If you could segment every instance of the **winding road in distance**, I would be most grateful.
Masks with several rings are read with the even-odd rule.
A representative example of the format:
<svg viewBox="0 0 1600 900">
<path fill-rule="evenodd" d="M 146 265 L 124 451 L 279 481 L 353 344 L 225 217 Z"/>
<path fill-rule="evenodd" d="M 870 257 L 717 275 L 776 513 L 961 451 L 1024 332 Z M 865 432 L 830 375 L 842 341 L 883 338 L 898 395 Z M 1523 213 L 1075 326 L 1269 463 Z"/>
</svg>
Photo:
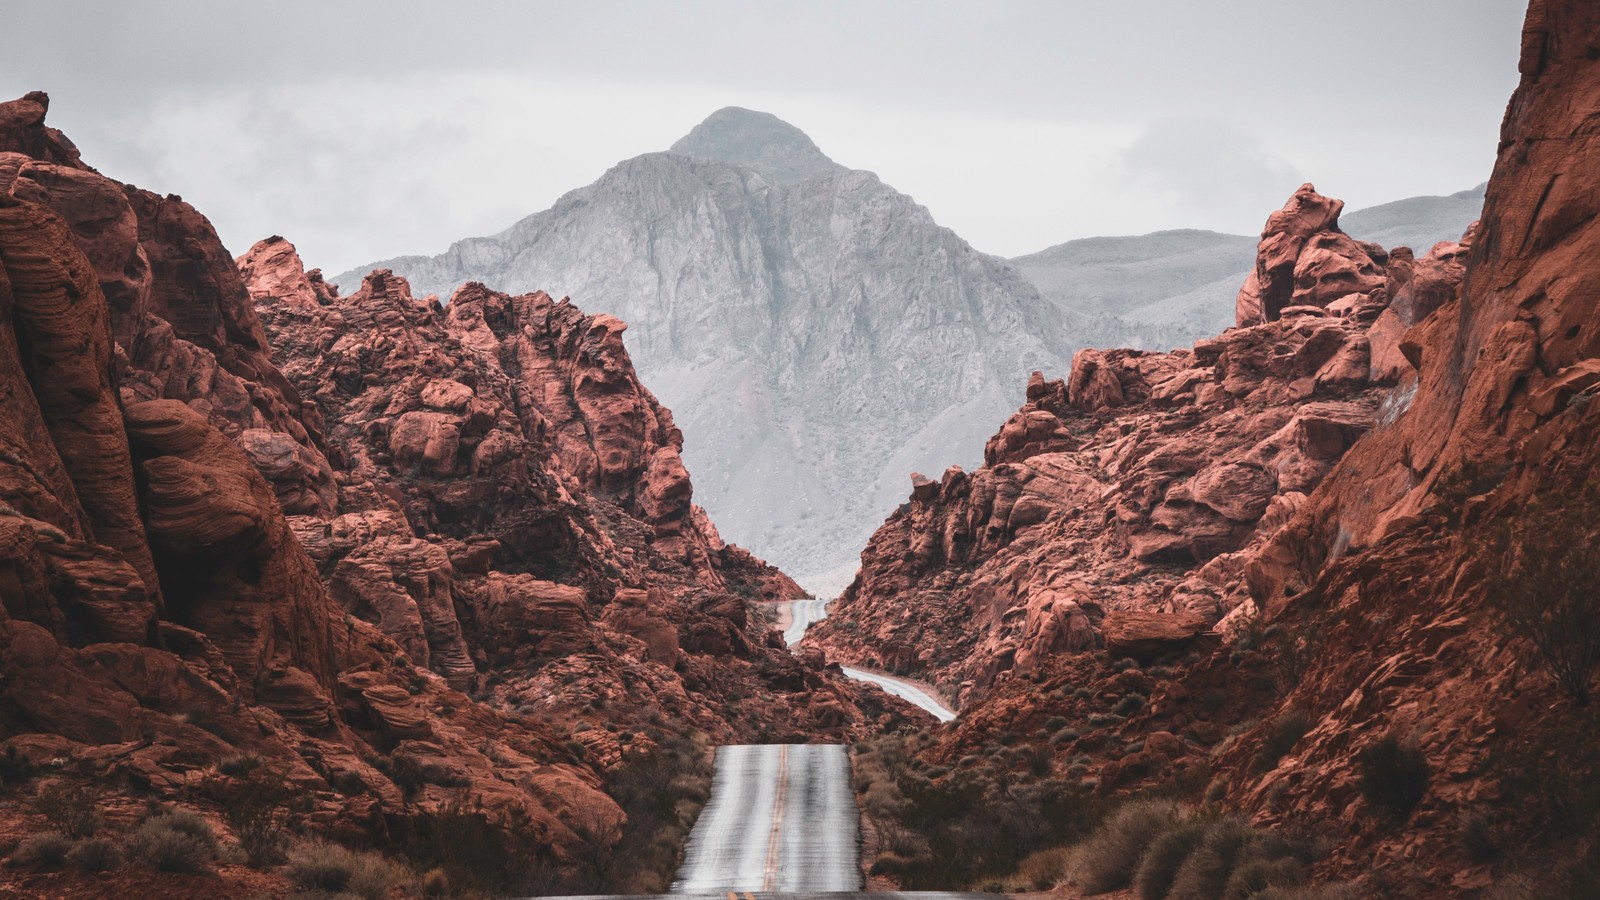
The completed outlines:
<svg viewBox="0 0 1600 900">
<path fill-rule="evenodd" d="M 843 665 L 843 673 L 850 678 L 875 684 L 891 694 L 907 701 L 930 713 L 942 723 L 956 719 L 956 713 L 930 691 L 913 682 L 886 674 Z M 789 624 L 783 633 L 784 640 L 791 649 L 797 647 L 811 625 L 825 618 L 830 600 L 809 598 L 790 602 L 788 606 Z"/>
</svg>

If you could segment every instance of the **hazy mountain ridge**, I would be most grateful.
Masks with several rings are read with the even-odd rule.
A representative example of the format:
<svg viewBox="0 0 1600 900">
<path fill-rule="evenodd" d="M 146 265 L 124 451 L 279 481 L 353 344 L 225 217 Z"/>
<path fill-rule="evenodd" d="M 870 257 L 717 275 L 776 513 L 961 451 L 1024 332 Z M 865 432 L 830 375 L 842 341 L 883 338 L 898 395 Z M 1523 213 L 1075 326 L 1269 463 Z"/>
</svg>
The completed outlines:
<svg viewBox="0 0 1600 900">
<path fill-rule="evenodd" d="M 1063 372 L 1074 343 L 1061 314 L 1004 260 L 977 252 L 913 201 L 867 172 L 842 168 L 821 154 L 802 133 L 766 114 L 724 109 L 674 146 L 687 152 L 650 153 L 620 163 L 595 182 L 492 237 L 461 240 L 439 257 L 405 257 L 372 264 L 408 276 L 417 291 L 444 294 L 470 279 L 510 290 L 542 288 L 616 314 L 630 324 L 627 343 L 647 383 L 676 412 L 700 497 L 726 537 L 754 549 L 824 591 L 848 581 L 864 540 L 904 494 L 907 472 L 978 462 L 991 423 L 1016 404 L 1029 371 Z"/>
<path fill-rule="evenodd" d="M 1186 229 L 1161 231 L 1137 236 L 1092 237 L 1065 242 L 1008 261 L 1036 284 L 1042 296 L 1090 325 L 1093 346 L 1175 349 L 1212 336 L 1233 325 L 1235 297 L 1254 263 L 1257 237 Z M 1409 246 L 1421 256 L 1438 241 L 1455 241 L 1482 210 L 1486 184 L 1445 196 L 1416 196 L 1348 213 L 1341 221 L 1345 233 L 1386 247 Z"/>
</svg>

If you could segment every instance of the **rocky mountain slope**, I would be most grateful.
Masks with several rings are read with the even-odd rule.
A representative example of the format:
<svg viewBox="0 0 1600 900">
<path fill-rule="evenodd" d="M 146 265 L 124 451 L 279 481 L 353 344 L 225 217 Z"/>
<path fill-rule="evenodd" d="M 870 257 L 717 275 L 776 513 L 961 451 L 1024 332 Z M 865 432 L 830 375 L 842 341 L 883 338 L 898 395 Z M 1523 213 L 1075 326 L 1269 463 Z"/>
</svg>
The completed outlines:
<svg viewBox="0 0 1600 900">
<path fill-rule="evenodd" d="M 946 767 L 990 756 L 1019 770 L 1054 772 L 1101 796 L 1153 789 L 1242 814 L 1282 835 L 1322 835 L 1315 874 L 1351 880 L 1355 897 L 1591 897 L 1597 875 L 1594 728 L 1590 707 L 1595 659 L 1596 460 L 1600 460 L 1600 309 L 1595 300 L 1600 145 L 1591 124 L 1600 101 L 1600 10 L 1571 0 L 1533 0 L 1522 37 L 1521 83 L 1510 103 L 1480 226 L 1461 246 L 1419 258 L 1395 250 L 1384 256 L 1336 231 L 1338 205 L 1304 191 L 1269 221 L 1250 282 L 1237 301 L 1241 326 L 1185 354 L 1082 353 L 1067 385 L 1035 381 L 1028 404 L 990 444 L 987 467 L 923 485 L 879 534 L 835 621 L 817 631 L 841 657 L 878 659 L 964 687 L 963 717 L 924 753 Z M 1286 425 L 1263 442 L 1240 422 L 1274 414 Z M 962 650 L 923 652 L 947 638 Z M 1182 426 L 1183 406 L 1205 413 Z"/>
<path fill-rule="evenodd" d="M 731 108 L 715 113 L 669 151 L 626 160 L 599 179 L 496 236 L 460 241 L 438 258 L 409 257 L 373 264 L 407 276 L 417 291 L 446 297 L 462 282 L 476 280 L 513 290 L 543 289 L 576 297 L 629 323 L 630 348 L 646 381 L 668 402 L 691 438 L 683 454 L 696 475 L 700 500 L 732 541 L 751 546 L 818 592 L 841 588 L 855 571 L 857 550 L 902 492 L 906 472 L 976 460 L 988 426 L 1016 403 L 1015 387 L 1031 370 L 1061 371 L 1074 334 L 1028 282 L 1000 260 L 978 253 L 919 206 L 870 174 L 833 164 L 802 132 L 766 114 Z M 370 266 L 338 277 L 356 285 Z"/>
<path fill-rule="evenodd" d="M 206 219 L 186 203 L 121 184 L 84 165 L 69 140 L 44 124 L 48 98 L 33 94 L 0 106 L 0 391 L 10 424 L 0 436 L 0 778 L 87 784 L 107 811 L 175 801 L 227 821 L 225 838 L 248 841 L 243 823 L 226 817 L 264 781 L 291 786 L 296 803 L 271 809 L 280 826 L 396 848 L 485 887 L 509 889 L 533 866 L 573 876 L 584 848 L 611 848 L 637 812 L 609 799 L 614 773 L 675 742 L 860 732 L 882 708 L 813 663 L 794 659 L 751 609 L 752 600 L 799 594 L 791 580 L 721 539 L 696 505 L 679 453 L 683 436 L 633 371 L 617 321 L 538 294 L 511 296 L 469 284 L 448 309 L 412 298 L 404 281 L 382 271 L 342 298 L 280 238 L 261 242 L 235 265 Z M 503 856 L 443 859 L 444 827 L 465 829 Z M 75 890 L 68 881 L 28 883 L 33 893 Z"/>
</svg>

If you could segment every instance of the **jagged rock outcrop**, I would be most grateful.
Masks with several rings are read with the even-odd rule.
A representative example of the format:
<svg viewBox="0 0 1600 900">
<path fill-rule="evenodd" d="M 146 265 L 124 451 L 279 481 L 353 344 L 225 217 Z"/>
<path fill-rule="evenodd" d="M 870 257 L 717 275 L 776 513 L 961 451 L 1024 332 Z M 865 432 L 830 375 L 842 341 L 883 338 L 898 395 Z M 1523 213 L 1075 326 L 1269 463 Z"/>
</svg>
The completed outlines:
<svg viewBox="0 0 1600 900">
<path fill-rule="evenodd" d="M 861 574 L 815 634 L 835 657 L 925 677 L 965 703 L 979 699 L 1003 677 L 1039 671 L 1053 655 L 1096 648 L 1103 616 L 1163 612 L 1216 624 L 1249 600 L 1242 575 L 1262 546 L 1290 519 L 1345 452 L 1383 417 L 1388 392 L 1415 375 L 1398 351 L 1399 335 L 1376 333 L 1375 321 L 1415 314 L 1418 264 L 1406 250 L 1404 303 L 1388 302 L 1384 250 L 1358 244 L 1337 230 L 1339 203 L 1305 186 L 1269 220 L 1260 247 L 1261 289 L 1254 277 L 1241 296 L 1271 296 L 1272 318 L 1171 353 L 1079 350 L 1066 381 L 1030 380 L 1027 404 L 990 440 L 984 467 L 970 473 L 952 468 L 937 483 L 923 479 L 863 552 Z M 1422 262 L 1427 294 L 1449 295 L 1460 282 L 1459 245 L 1442 245 Z M 1375 369 L 1375 353 L 1389 364 Z"/>
<path fill-rule="evenodd" d="M 1482 222 L 1462 245 L 1436 246 L 1424 259 L 1396 251 L 1383 272 L 1386 304 L 1369 331 L 1372 378 L 1402 378 L 1382 395 L 1375 420 L 1313 489 L 1265 523 L 1228 578 L 1239 604 L 1221 652 L 1190 648 L 1144 670 L 1082 653 L 1058 653 L 1029 677 L 1000 680 L 938 743 L 930 758 L 948 764 L 997 741 L 1068 721 L 1049 752 L 1102 794 L 1183 785 L 1264 825 L 1336 836 L 1314 874 L 1354 882 L 1357 895 L 1379 897 L 1585 896 L 1595 870 L 1593 805 L 1584 792 L 1600 768 L 1591 709 L 1535 644 L 1592 652 L 1592 584 L 1576 582 L 1600 539 L 1594 504 L 1600 440 L 1600 307 L 1595 301 L 1600 245 L 1600 139 L 1592 128 L 1600 87 L 1600 9 L 1570 0 L 1533 0 L 1523 34 L 1520 84 L 1508 108 Z M 1546 610 L 1530 624 L 1507 605 L 1507 591 Z M 1346 443 L 1355 423 L 1331 423 L 1319 430 L 1329 447 Z M 1261 333 L 1303 316 L 1290 305 L 1279 320 L 1223 335 Z M 1544 581 L 1529 581 L 1540 563 L 1557 565 Z"/>
<path fill-rule="evenodd" d="M 342 299 L 280 239 L 263 243 L 246 261 L 250 290 L 204 218 L 180 200 L 121 185 L 81 165 L 65 139 L 42 126 L 43 95 L 0 105 L 0 392 L 8 426 L 0 436 L 0 749 L 8 760 L 199 804 L 221 758 L 247 752 L 296 791 L 295 827 L 377 842 L 423 840 L 447 806 L 497 829 L 514 853 L 569 867 L 591 817 L 619 815 L 601 788 L 605 773 L 628 756 L 692 734 L 723 740 L 806 734 L 851 734 L 900 706 L 879 707 L 820 667 L 793 659 L 749 610 L 750 601 L 801 595 L 788 577 L 722 540 L 693 501 L 679 430 L 634 374 L 615 317 L 586 315 L 543 294 L 511 297 L 474 286 L 459 292 L 448 314 L 435 299 L 413 300 L 403 281 L 377 272 L 357 294 Z M 739 717 L 726 711 L 734 696 L 748 701 Z"/>
<path fill-rule="evenodd" d="M 927 210 L 867 172 L 849 170 L 830 160 L 799 130 L 765 113 L 728 108 L 714 114 L 669 150 L 625 160 L 595 182 L 495 236 L 463 240 L 438 257 L 390 259 L 337 276 L 348 291 L 373 267 L 407 276 L 417 291 L 447 297 L 463 282 L 476 281 L 515 292 L 543 289 L 626 320 L 630 350 L 646 383 L 674 410 L 690 440 L 681 453 L 696 477 L 697 496 L 732 542 L 756 549 L 816 591 L 832 594 L 849 582 L 857 550 L 899 496 L 905 471 L 976 463 L 991 423 L 1015 406 L 1015 388 L 1033 369 L 1060 370 L 1074 336 L 1031 285 L 1001 260 L 981 254 L 932 219 Z"/>
</svg>

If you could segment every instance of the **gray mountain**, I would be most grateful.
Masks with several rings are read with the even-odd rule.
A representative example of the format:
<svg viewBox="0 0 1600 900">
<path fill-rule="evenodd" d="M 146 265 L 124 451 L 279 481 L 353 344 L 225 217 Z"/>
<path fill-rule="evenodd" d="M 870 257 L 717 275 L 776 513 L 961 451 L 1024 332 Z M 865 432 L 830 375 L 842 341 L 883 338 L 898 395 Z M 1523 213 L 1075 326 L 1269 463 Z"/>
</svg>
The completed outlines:
<svg viewBox="0 0 1600 900">
<path fill-rule="evenodd" d="M 1128 237 L 1095 237 L 1067 242 L 1009 261 L 1072 321 L 1080 323 L 1077 336 L 1088 344 L 1156 349 L 1184 347 L 1233 325 L 1235 297 L 1254 263 L 1257 238 L 1195 230 L 1175 230 Z M 1345 231 L 1360 239 L 1377 242 L 1388 248 L 1407 245 L 1421 254 L 1440 240 L 1457 240 L 1481 212 L 1486 184 L 1448 196 L 1418 196 L 1347 213 L 1340 220 Z"/>
<path fill-rule="evenodd" d="M 821 594 L 847 584 L 869 535 L 908 493 L 907 474 L 915 469 L 937 477 L 949 464 L 976 465 L 987 437 L 1018 405 L 1028 373 L 1037 368 L 1060 377 L 1076 344 L 1061 313 L 1006 261 L 977 252 L 918 205 L 868 172 L 847 169 L 831 161 L 801 131 L 768 114 L 733 108 L 718 111 L 667 151 L 634 158 L 497 235 L 460 241 L 440 256 L 392 258 L 337 277 L 348 286 L 372 268 L 389 268 L 409 278 L 417 292 L 444 296 L 469 279 L 512 291 L 543 289 L 628 321 L 627 344 L 642 378 L 670 409 L 686 435 L 685 456 L 701 502 L 727 538 L 761 554 Z"/>
</svg>

